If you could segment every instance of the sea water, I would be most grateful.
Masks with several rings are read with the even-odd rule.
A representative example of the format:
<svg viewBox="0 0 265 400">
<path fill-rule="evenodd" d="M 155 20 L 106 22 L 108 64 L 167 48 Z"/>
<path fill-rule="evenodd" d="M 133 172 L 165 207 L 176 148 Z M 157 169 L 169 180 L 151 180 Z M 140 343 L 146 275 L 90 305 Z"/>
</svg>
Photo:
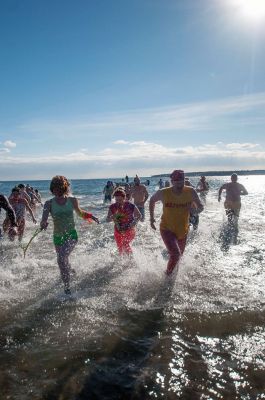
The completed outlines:
<svg viewBox="0 0 265 400">
<path fill-rule="evenodd" d="M 210 188 L 197 232 L 190 232 L 187 246 L 178 273 L 169 278 L 165 274 L 167 257 L 158 229 L 154 232 L 149 225 L 149 214 L 146 206 L 146 221 L 138 224 L 136 237 L 133 243 L 133 257 L 118 257 L 113 235 L 113 224 L 105 222 L 108 206 L 103 204 L 102 190 L 107 180 L 75 180 L 71 182 L 73 194 L 78 198 L 81 206 L 99 218 L 100 224 L 91 224 L 76 218 L 79 242 L 71 256 L 71 264 L 76 272 L 72 278 L 72 297 L 64 296 L 52 240 L 52 223 L 32 241 L 24 259 L 22 250 L 17 241 L 12 243 L 5 239 L 0 241 L 0 398 L 13 400 L 116 399 L 265 399 L 265 261 L 264 227 L 265 223 L 265 176 L 240 176 L 239 181 L 249 190 L 249 195 L 243 197 L 237 237 L 229 231 L 223 206 L 217 199 L 218 188 L 230 177 L 213 177 L 209 179 Z M 40 191 L 43 201 L 50 198 L 48 181 L 27 182 Z M 28 217 L 23 243 L 26 244 L 37 228 Z M 16 182 L 0 182 L 0 192 L 8 195 Z M 157 179 L 152 178 L 148 188 L 150 195 L 157 189 Z M 161 204 L 156 207 L 157 229 L 161 212 Z M 37 217 L 40 222 L 42 207 L 37 207 Z M 198 178 L 191 178 L 192 183 L 197 184 Z M 2 210 L 1 223 L 6 214 Z"/>
</svg>

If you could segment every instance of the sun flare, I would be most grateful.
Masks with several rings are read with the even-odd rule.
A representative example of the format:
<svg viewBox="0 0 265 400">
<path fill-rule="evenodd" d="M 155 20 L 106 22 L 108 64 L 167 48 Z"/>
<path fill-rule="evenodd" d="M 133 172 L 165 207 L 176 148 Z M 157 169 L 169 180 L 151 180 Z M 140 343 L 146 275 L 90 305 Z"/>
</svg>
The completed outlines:
<svg viewBox="0 0 265 400">
<path fill-rule="evenodd" d="M 256 22 L 260 22 L 265 20 L 265 0 L 231 0 L 229 1 L 238 13 L 240 15 L 251 22 L 251 21 Z"/>
</svg>

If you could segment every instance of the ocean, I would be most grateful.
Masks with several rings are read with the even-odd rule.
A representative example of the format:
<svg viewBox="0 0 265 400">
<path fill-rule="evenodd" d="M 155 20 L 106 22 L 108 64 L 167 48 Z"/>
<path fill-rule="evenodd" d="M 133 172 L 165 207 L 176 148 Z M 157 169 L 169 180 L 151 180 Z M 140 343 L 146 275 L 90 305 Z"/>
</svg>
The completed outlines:
<svg viewBox="0 0 265 400">
<path fill-rule="evenodd" d="M 136 237 L 133 243 L 133 258 L 120 257 L 117 253 L 113 235 L 113 224 L 105 222 L 108 206 L 104 205 L 102 191 L 107 180 L 72 180 L 72 193 L 79 199 L 81 206 L 99 218 L 100 224 L 91 224 L 76 218 L 79 242 L 71 256 L 71 265 L 76 271 L 72 281 L 72 296 L 68 301 L 64 295 L 52 239 L 52 223 L 33 240 L 24 259 L 21 247 L 4 239 L 0 241 L 0 399 L 25 400 L 62 400 L 109 399 L 117 400 L 178 399 L 265 399 L 265 247 L 264 238 L 265 216 L 265 176 L 240 176 L 239 180 L 249 192 L 249 196 L 242 196 L 242 207 L 238 225 L 237 242 L 227 225 L 223 204 L 217 202 L 217 193 L 220 185 L 230 180 L 229 176 L 209 177 L 210 188 L 197 232 L 190 232 L 186 249 L 178 273 L 169 278 L 164 274 L 168 257 L 158 231 L 150 229 L 148 210 L 146 206 L 146 221 L 138 224 Z M 48 180 L 27 182 L 39 190 L 44 201 L 50 197 Z M 27 243 L 35 231 L 36 227 L 29 218 L 23 243 Z M 16 182 L 0 182 L 0 192 L 8 195 Z M 150 195 L 157 189 L 157 178 L 152 178 L 148 188 Z M 156 206 L 156 216 L 158 221 L 161 213 L 161 205 Z M 42 208 L 38 206 L 36 218 L 40 221 Z M 191 182 L 196 184 L 199 178 L 191 178 Z M 2 210 L 0 218 L 1 224 L 5 214 Z"/>
</svg>

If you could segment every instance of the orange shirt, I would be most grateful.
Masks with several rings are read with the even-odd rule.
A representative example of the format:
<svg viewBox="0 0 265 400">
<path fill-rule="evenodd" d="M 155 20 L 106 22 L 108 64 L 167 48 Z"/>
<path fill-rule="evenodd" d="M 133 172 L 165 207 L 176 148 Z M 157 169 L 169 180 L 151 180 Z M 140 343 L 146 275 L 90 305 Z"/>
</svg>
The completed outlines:
<svg viewBox="0 0 265 400">
<path fill-rule="evenodd" d="M 192 197 L 192 188 L 190 187 L 184 186 L 182 192 L 178 195 L 174 193 L 172 187 L 162 189 L 163 197 L 163 212 L 160 225 L 160 228 L 164 230 L 168 230 L 176 234 L 177 239 L 181 239 L 185 238 L 188 233 L 189 229 L 189 224 L 190 208 L 193 200 Z"/>
</svg>

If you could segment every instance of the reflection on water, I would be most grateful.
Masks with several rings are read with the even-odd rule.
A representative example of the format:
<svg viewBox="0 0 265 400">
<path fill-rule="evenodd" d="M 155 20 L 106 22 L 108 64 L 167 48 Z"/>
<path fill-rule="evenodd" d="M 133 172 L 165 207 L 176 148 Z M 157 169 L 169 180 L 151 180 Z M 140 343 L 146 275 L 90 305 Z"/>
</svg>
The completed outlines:
<svg viewBox="0 0 265 400">
<path fill-rule="evenodd" d="M 119 258 L 113 246 L 113 227 L 103 222 L 108 208 L 102 206 L 99 187 L 94 187 L 94 198 L 86 196 L 82 185 L 78 189 L 82 204 L 90 208 L 103 221 L 99 226 L 78 222 L 80 241 L 70 261 L 76 272 L 72 282 L 73 296 L 67 300 L 63 293 L 51 237 L 51 226 L 36 238 L 24 259 L 20 248 L 3 240 L 0 246 L 0 347 L 0 377 L 1 399 L 48 399 L 127 399 L 263 399 L 265 391 L 265 314 L 264 263 L 265 247 L 263 239 L 265 217 L 263 195 L 265 179 L 260 176 L 256 185 L 245 177 L 243 183 L 251 194 L 244 198 L 237 232 L 228 225 L 222 206 L 216 201 L 220 178 L 210 180 L 211 190 L 208 195 L 205 211 L 201 216 L 198 231 L 192 232 L 178 274 L 168 279 L 164 273 L 166 261 L 159 233 L 151 230 L 147 222 L 139 225 L 138 235 L 134 243 L 134 258 Z M 30 222 L 26 242 L 36 228 Z M 252 207 L 254 198 L 256 207 Z"/>
</svg>

